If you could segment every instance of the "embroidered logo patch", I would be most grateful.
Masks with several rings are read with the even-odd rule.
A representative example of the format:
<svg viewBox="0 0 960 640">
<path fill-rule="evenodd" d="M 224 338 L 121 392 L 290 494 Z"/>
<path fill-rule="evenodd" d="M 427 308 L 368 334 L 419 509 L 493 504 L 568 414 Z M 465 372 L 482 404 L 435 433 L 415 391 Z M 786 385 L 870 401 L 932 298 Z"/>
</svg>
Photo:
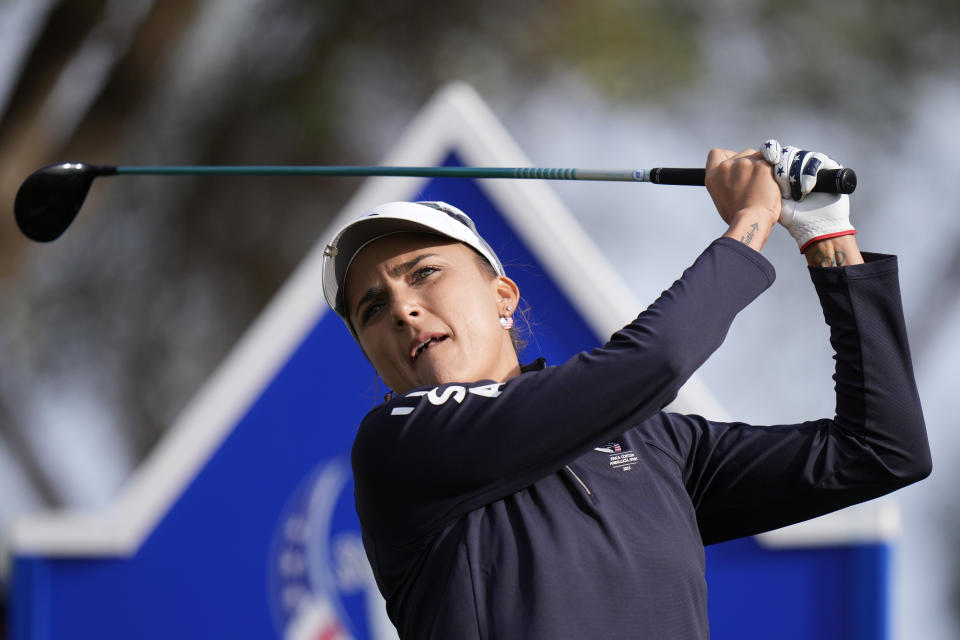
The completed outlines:
<svg viewBox="0 0 960 640">
<path fill-rule="evenodd" d="M 596 447 L 595 450 L 599 452 L 608 454 L 610 467 L 614 469 L 619 469 L 625 471 L 629 471 L 633 465 L 638 463 L 638 458 L 632 450 L 623 451 L 621 443 L 611 442 L 602 447 Z"/>
</svg>

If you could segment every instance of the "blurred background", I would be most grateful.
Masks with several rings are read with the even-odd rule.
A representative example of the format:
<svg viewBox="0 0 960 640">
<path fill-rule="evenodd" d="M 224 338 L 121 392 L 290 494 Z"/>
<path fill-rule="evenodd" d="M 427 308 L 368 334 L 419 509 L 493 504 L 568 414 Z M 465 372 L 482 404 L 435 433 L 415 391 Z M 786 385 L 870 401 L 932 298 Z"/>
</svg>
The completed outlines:
<svg viewBox="0 0 960 640">
<path fill-rule="evenodd" d="M 904 516 L 894 575 L 895 638 L 960 638 L 960 521 L 956 390 L 960 357 L 960 174 L 954 152 L 960 145 L 960 4 L 948 0 L 770 3 L 757 0 L 645 0 L 415 1 L 400 3 L 336 0 L 0 0 L 0 592 L 10 582 L 6 542 L 11 521 L 28 511 L 97 508 L 109 501 L 359 185 L 358 179 L 134 177 L 98 179 L 76 223 L 53 245 L 35 245 L 19 234 L 13 219 L 13 198 L 23 178 L 42 165 L 65 160 L 113 164 L 377 164 L 430 95 L 450 81 L 467 81 L 486 100 L 535 165 L 604 168 L 702 165 L 710 147 L 754 148 L 769 136 L 825 152 L 858 171 L 861 185 L 851 202 L 863 249 L 899 254 L 905 312 L 934 455 L 932 478 L 896 494 Z M 832 370 L 825 329 L 795 243 L 778 233 L 764 251 L 778 268 L 778 284 L 746 312 L 701 375 L 731 416 L 754 423 L 789 422 L 832 414 Z M 703 188 L 557 183 L 554 188 L 642 301 L 652 301 L 723 227 Z"/>
</svg>

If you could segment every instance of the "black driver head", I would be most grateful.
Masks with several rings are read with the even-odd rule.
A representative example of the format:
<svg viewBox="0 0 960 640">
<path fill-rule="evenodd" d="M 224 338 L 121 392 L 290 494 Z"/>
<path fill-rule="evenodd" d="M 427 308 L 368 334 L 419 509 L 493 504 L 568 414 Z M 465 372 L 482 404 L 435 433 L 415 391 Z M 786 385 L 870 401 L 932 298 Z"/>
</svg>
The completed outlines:
<svg viewBox="0 0 960 640">
<path fill-rule="evenodd" d="M 50 242 L 59 237 L 73 221 L 80 209 L 94 179 L 98 176 L 116 174 L 116 167 L 104 165 L 90 165 L 83 163 L 59 163 L 46 166 L 29 175 L 18 190 L 14 205 L 16 222 L 24 235 L 37 242 Z"/>
</svg>

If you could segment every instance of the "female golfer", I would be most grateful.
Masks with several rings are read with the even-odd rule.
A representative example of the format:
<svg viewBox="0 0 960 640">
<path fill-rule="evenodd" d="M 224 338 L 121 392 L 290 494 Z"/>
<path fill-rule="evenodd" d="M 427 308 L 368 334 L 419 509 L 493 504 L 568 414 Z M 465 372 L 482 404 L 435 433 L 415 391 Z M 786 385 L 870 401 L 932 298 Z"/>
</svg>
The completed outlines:
<svg viewBox="0 0 960 640">
<path fill-rule="evenodd" d="M 706 183 L 728 232 L 713 242 L 659 299 L 601 347 L 556 366 L 520 363 L 509 331 L 521 293 L 465 214 L 444 203 L 389 203 L 346 226 L 327 247 L 324 293 L 395 396 L 369 413 L 360 426 L 352 452 L 357 506 L 366 550 L 390 617 L 404 639 L 708 638 L 704 545 L 784 526 L 882 495 L 927 476 L 931 462 L 903 324 L 895 257 L 859 253 L 849 221 L 847 196 L 810 194 L 818 167 L 837 168 L 829 158 L 769 141 L 761 152 L 710 151 Z M 772 283 L 775 270 L 758 252 L 778 220 L 789 229 L 805 254 L 836 351 L 836 416 L 797 424 L 760 427 L 663 412 L 680 387 L 722 342 L 734 316 Z"/>
</svg>

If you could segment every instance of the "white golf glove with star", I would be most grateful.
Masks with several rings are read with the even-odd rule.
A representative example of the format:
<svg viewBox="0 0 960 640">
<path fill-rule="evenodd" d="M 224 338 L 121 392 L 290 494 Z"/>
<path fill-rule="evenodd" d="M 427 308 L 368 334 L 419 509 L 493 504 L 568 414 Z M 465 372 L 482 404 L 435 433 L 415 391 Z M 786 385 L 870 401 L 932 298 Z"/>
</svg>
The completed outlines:
<svg viewBox="0 0 960 640">
<path fill-rule="evenodd" d="M 765 160 L 774 166 L 774 176 L 781 190 L 783 199 L 779 221 L 797 242 L 802 254 L 812 242 L 857 233 L 849 220 L 849 196 L 824 193 L 811 193 L 817 181 L 817 172 L 822 169 L 840 169 L 841 165 L 822 153 L 812 152 L 789 146 L 783 147 L 778 140 L 768 140 L 760 149 Z"/>
</svg>

